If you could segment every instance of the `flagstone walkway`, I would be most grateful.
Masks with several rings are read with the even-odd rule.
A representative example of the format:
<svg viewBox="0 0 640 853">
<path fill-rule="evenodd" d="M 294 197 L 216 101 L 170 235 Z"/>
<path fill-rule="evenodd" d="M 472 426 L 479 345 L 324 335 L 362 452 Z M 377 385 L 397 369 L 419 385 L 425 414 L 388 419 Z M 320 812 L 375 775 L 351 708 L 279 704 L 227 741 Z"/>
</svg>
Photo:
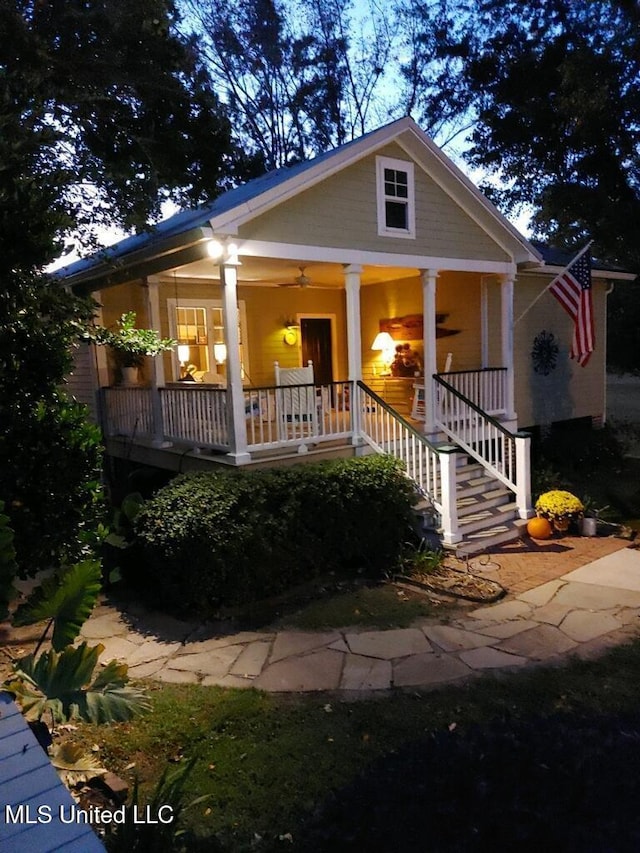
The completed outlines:
<svg viewBox="0 0 640 853">
<path fill-rule="evenodd" d="M 277 692 L 333 691 L 371 691 L 432 686 L 457 681 L 488 671 L 519 669 L 529 665 L 559 661 L 567 655 L 590 656 L 638 635 L 640 626 L 640 552 L 619 539 L 566 539 L 538 545 L 510 546 L 481 561 L 472 561 L 471 569 L 501 581 L 512 591 L 503 601 L 490 606 L 465 608 L 449 623 L 426 620 L 409 628 L 381 631 L 350 628 L 320 632 L 288 630 L 258 631 L 221 635 L 209 624 L 196 625 L 134 607 L 121 611 L 111 604 L 101 604 L 82 628 L 82 639 L 105 644 L 102 660 L 116 658 L 128 664 L 130 676 L 167 682 L 256 688 Z"/>
</svg>

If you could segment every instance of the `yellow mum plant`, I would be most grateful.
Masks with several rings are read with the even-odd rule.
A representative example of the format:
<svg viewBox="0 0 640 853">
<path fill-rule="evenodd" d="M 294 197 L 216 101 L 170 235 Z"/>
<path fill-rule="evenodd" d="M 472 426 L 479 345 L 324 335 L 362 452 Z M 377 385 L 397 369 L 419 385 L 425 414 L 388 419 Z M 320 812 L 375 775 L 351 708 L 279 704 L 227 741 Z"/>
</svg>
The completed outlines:
<svg viewBox="0 0 640 853">
<path fill-rule="evenodd" d="M 552 490 L 541 495 L 535 504 L 535 508 L 537 515 L 552 521 L 576 520 L 582 516 L 584 512 L 584 506 L 578 498 L 569 492 L 561 490 Z"/>
</svg>

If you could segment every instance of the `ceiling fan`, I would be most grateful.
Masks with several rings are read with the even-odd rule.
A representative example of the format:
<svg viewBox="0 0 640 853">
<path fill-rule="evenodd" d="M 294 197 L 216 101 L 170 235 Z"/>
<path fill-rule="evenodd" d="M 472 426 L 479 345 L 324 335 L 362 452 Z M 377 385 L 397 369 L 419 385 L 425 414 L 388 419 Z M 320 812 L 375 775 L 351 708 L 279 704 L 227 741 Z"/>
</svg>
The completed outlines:
<svg viewBox="0 0 640 853">
<path fill-rule="evenodd" d="M 289 282 L 279 283 L 278 286 L 283 287 L 296 287 L 305 288 L 311 286 L 311 280 L 305 273 L 306 266 L 299 266 L 300 274 L 293 279 L 293 281 Z"/>
</svg>

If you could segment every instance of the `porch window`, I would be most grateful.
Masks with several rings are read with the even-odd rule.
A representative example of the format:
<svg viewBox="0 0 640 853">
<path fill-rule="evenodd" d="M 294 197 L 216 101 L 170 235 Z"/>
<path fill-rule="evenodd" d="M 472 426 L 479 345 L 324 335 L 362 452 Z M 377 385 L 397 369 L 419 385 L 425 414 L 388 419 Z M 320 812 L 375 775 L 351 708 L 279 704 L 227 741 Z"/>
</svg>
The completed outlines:
<svg viewBox="0 0 640 853">
<path fill-rule="evenodd" d="M 414 177 L 414 167 L 412 162 L 384 157 L 376 157 L 377 175 L 377 198 L 378 232 L 379 236 L 389 236 L 411 238 L 415 238 Z"/>
<path fill-rule="evenodd" d="M 187 371 L 198 381 L 217 383 L 226 381 L 226 367 L 227 355 L 224 340 L 224 329 L 222 304 L 215 300 L 204 300 L 170 299 L 167 303 L 171 336 L 177 340 L 179 345 L 175 353 L 174 362 L 174 379 L 181 379 Z M 239 302 L 240 319 L 239 326 L 241 373 L 243 380 L 246 375 L 247 366 L 246 336 L 246 315 L 244 302 Z M 184 358 L 188 350 L 188 358 Z"/>
</svg>

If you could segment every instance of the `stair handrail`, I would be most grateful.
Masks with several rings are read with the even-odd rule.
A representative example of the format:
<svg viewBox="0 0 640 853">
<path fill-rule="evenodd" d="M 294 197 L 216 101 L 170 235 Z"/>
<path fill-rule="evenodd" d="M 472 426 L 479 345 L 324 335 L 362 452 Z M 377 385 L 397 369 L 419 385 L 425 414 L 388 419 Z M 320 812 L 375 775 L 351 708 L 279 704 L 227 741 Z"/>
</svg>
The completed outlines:
<svg viewBox="0 0 640 853">
<path fill-rule="evenodd" d="M 377 451 L 389 453 L 399 459 L 405 467 L 406 473 L 415 482 L 420 493 L 430 501 L 439 514 L 449 514 L 448 508 L 443 506 L 443 491 L 441 471 L 441 460 L 448 448 L 438 447 L 363 382 L 359 380 L 356 383 L 360 395 L 357 402 L 358 422 L 358 431 L 363 440 Z M 384 412 L 387 418 L 393 425 L 394 436 L 379 436 L 381 421 L 377 412 L 370 411 L 374 405 Z"/>
<path fill-rule="evenodd" d="M 433 374 L 436 386 L 440 386 L 476 415 L 475 432 L 475 442 L 467 440 L 460 429 L 456 430 L 446 423 L 442 410 L 443 394 L 436 394 L 436 409 L 435 426 L 443 432 L 506 486 L 515 493 L 520 516 L 524 518 L 531 516 L 530 455 L 530 435 L 525 432 L 513 432 L 471 400 L 462 394 L 439 375 Z M 501 449 L 501 454 L 485 454 L 480 451 L 483 445 L 488 448 Z"/>
</svg>

